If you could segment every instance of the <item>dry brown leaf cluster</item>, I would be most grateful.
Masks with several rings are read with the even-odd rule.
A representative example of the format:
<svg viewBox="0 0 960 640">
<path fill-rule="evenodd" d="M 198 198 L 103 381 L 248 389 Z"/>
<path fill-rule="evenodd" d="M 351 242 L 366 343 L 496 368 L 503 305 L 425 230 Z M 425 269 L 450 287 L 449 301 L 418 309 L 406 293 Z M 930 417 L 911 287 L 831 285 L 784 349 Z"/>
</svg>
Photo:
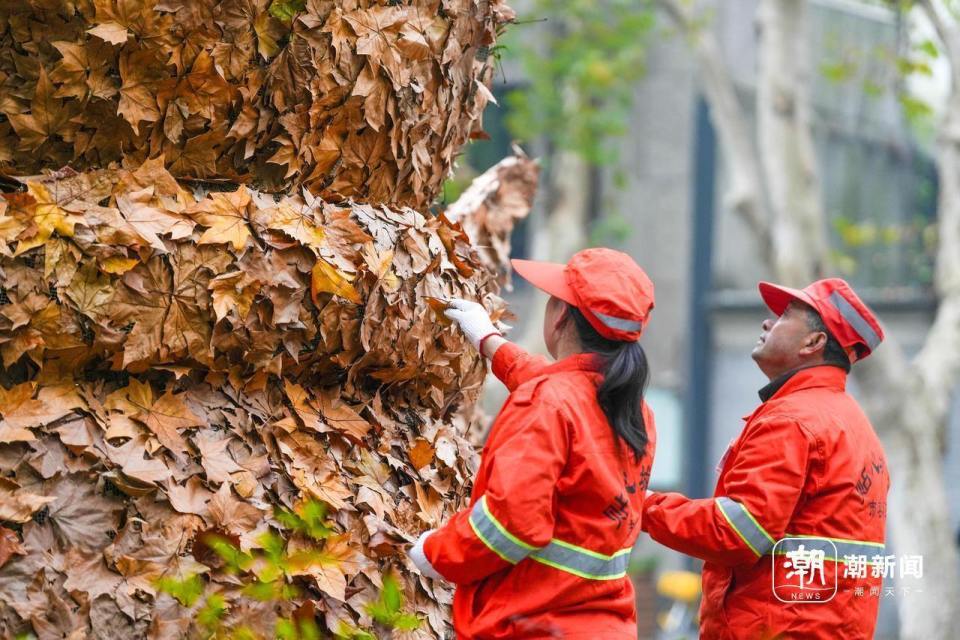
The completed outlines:
<svg viewBox="0 0 960 640">
<path fill-rule="evenodd" d="M 272 510 L 314 498 L 330 505 L 336 532 L 319 547 L 298 581 L 327 629 L 334 632 L 341 621 L 369 629 L 368 603 L 377 597 L 385 570 L 398 569 L 408 606 L 425 621 L 405 638 L 439 638 L 449 623 L 450 590 L 418 576 L 404 560 L 403 546 L 463 504 L 478 459 L 464 437 L 466 418 L 484 378 L 484 364 L 428 302 L 454 295 L 483 300 L 502 313 L 497 281 L 458 224 L 406 208 L 325 202 L 308 194 L 275 197 L 243 187 L 200 194 L 175 181 L 158 158 L 131 170 L 70 171 L 23 179 L 24 190 L 0 198 L 0 595 L 0 636 L 30 629 L 40 638 L 178 638 L 198 633 L 190 611 L 156 589 L 158 578 L 198 574 L 229 603 L 226 621 L 249 624 L 265 637 L 299 602 L 263 602 L 239 596 L 240 584 L 196 548 L 201 537 L 213 531 L 237 541 L 243 550 L 256 549 L 262 532 L 281 529 Z M 529 210 L 526 186 L 536 175 L 536 165 L 523 157 L 514 165 L 526 169 L 474 204 L 512 220 Z M 291 536 L 288 545 L 310 544 Z"/>
<path fill-rule="evenodd" d="M 69 164 L 77 169 L 107 167 L 116 162 L 132 169 L 148 159 L 162 157 L 175 177 L 245 182 L 261 190 L 288 192 L 290 185 L 302 185 L 329 201 L 353 200 L 423 208 L 433 202 L 464 142 L 480 130 L 480 116 L 491 95 L 487 87 L 495 66 L 491 51 L 498 31 L 514 14 L 501 0 L 24 0 L 0 3 L 0 168 L 18 176 Z"/>
<path fill-rule="evenodd" d="M 503 159 L 476 178 L 458 199 L 447 208 L 445 215 L 449 220 L 461 223 L 464 231 L 471 240 L 487 270 L 498 275 L 501 286 L 508 285 L 512 269 L 509 262 L 511 245 L 511 234 L 516 224 L 528 214 L 536 192 L 539 174 L 539 166 L 530 160 L 520 148 L 515 146 L 513 155 Z"/>
</svg>

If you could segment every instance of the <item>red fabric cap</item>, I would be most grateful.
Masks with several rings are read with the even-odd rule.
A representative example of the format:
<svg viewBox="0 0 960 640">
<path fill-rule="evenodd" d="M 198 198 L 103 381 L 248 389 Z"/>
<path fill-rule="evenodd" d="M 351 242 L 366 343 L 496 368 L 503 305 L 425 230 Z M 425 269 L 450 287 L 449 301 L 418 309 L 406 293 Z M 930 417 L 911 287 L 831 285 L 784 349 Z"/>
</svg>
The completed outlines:
<svg viewBox="0 0 960 640">
<path fill-rule="evenodd" d="M 817 281 L 801 290 L 786 287 L 766 282 L 759 282 L 759 292 L 767 305 L 777 316 L 781 315 L 791 301 L 797 300 L 814 308 L 820 315 L 827 329 L 846 351 L 852 363 L 869 355 L 883 341 L 884 333 L 878 319 L 856 294 L 847 282 L 839 278 L 831 278 Z"/>
<path fill-rule="evenodd" d="M 592 248 L 579 251 L 566 265 L 560 264 L 516 259 L 511 261 L 516 273 L 538 288 L 578 308 L 600 335 L 612 340 L 633 342 L 639 340 L 654 304 L 654 286 L 642 268 L 627 254 L 607 248 Z"/>
</svg>

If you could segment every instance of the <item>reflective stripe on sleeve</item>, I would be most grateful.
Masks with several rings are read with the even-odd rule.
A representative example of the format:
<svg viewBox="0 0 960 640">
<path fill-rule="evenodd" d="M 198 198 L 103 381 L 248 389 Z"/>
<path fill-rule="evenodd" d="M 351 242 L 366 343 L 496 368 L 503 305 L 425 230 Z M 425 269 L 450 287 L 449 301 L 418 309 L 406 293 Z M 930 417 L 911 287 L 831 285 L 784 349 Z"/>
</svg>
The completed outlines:
<svg viewBox="0 0 960 640">
<path fill-rule="evenodd" d="M 500 557 L 511 564 L 516 564 L 528 556 L 533 560 L 583 578 L 599 580 L 609 580 L 625 577 L 631 549 L 623 549 L 610 556 L 583 548 L 561 540 L 552 539 L 546 547 L 536 547 L 529 545 L 510 533 L 490 512 L 484 495 L 474 505 L 470 513 L 469 522 L 474 532 L 484 544 Z"/>
<path fill-rule="evenodd" d="M 624 549 L 610 556 L 591 551 L 554 538 L 547 546 L 532 553 L 530 557 L 535 561 L 584 578 L 598 580 L 609 580 L 625 577 L 631 549 Z"/>
<path fill-rule="evenodd" d="M 717 497 L 716 501 L 721 512 L 730 525 L 754 553 L 759 557 L 769 553 L 775 542 L 774 540 L 742 504 L 727 497 Z"/>
<path fill-rule="evenodd" d="M 802 544 L 807 551 L 823 551 L 827 560 L 843 562 L 844 556 L 866 556 L 869 562 L 876 555 L 883 555 L 885 551 L 885 543 L 842 539 L 810 535 L 786 533 L 783 539 L 776 544 L 775 555 L 783 555 L 789 552 L 798 550 Z"/>
<path fill-rule="evenodd" d="M 525 543 L 514 536 L 493 517 L 486 504 L 485 496 L 482 496 L 474 505 L 470 513 L 469 521 L 474 532 L 493 552 L 511 564 L 516 564 L 537 548 Z"/>
</svg>

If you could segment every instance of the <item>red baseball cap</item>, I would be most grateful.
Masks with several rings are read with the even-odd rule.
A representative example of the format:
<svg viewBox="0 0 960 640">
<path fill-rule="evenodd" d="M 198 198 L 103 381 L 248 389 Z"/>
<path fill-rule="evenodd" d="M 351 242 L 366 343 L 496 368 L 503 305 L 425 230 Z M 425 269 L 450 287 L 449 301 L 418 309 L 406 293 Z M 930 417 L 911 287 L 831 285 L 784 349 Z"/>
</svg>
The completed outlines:
<svg viewBox="0 0 960 640">
<path fill-rule="evenodd" d="M 761 296 L 768 307 L 778 316 L 782 314 L 790 302 L 796 300 L 813 307 L 819 314 L 828 330 L 848 354 L 851 363 L 868 356 L 883 340 L 884 334 L 878 319 L 856 294 L 847 282 L 839 278 L 831 278 L 817 281 L 800 290 L 761 281 L 758 286 Z"/>
<path fill-rule="evenodd" d="M 586 318 L 599 334 L 611 340 L 631 342 L 639 340 L 654 304 L 654 285 L 640 266 L 627 254 L 607 248 L 589 248 L 576 253 L 566 265 L 554 263 L 515 259 L 510 261 L 516 273 L 538 288 L 576 307 Z"/>
</svg>

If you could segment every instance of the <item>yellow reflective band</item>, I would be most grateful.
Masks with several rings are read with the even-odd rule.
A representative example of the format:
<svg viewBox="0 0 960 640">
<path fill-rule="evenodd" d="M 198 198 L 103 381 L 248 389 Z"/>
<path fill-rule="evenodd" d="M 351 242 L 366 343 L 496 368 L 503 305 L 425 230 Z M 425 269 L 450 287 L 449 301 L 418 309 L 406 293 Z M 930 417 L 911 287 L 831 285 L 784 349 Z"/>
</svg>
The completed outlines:
<svg viewBox="0 0 960 640">
<path fill-rule="evenodd" d="M 620 550 L 611 555 L 589 550 L 559 539 L 553 539 L 544 547 L 536 547 L 524 542 L 509 532 L 492 514 L 487 505 L 484 495 L 474 504 L 468 520 L 473 531 L 484 544 L 499 557 L 511 564 L 516 564 L 528 557 L 538 562 L 583 578 L 598 580 L 609 580 L 625 577 L 631 548 Z"/>
<path fill-rule="evenodd" d="M 520 540 L 508 532 L 504 526 L 494 518 L 487 507 L 485 496 L 482 496 L 475 504 L 471 511 L 469 521 L 474 532 L 484 543 L 488 547 L 499 556 L 512 564 L 518 563 L 536 548 Z"/>
<path fill-rule="evenodd" d="M 749 511 L 739 502 L 727 497 L 717 497 L 716 502 L 721 513 L 737 534 L 758 557 L 765 555 L 773 546 L 775 541 L 757 521 Z"/>
</svg>

